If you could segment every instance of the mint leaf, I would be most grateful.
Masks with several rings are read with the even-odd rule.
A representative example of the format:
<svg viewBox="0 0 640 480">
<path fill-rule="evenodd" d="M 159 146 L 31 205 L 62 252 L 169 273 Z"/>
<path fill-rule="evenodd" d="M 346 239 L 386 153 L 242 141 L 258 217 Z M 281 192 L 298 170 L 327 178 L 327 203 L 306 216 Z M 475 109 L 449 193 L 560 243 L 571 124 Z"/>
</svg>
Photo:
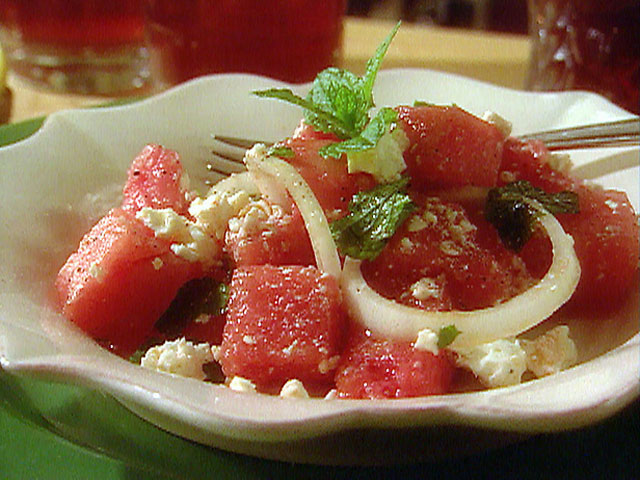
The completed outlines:
<svg viewBox="0 0 640 480">
<path fill-rule="evenodd" d="M 365 73 L 363 77 L 363 92 L 366 94 L 370 109 L 374 105 L 372 94 L 373 88 L 377 74 L 383 59 L 402 22 L 398 22 L 392 30 L 378 47 L 373 57 L 368 60 Z"/>
<path fill-rule="evenodd" d="M 445 327 L 441 327 L 438 334 L 438 338 L 437 345 L 439 349 L 443 349 L 450 345 L 461 332 L 453 324 Z"/>
<path fill-rule="evenodd" d="M 330 227 L 332 234 L 340 252 L 353 258 L 371 260 L 378 256 L 388 241 L 415 208 L 415 206 L 409 196 L 403 192 L 406 188 L 409 180 L 405 177 L 398 181 L 378 186 L 371 190 L 355 194 L 349 204 L 349 214 L 345 217 L 331 223 Z"/>
<path fill-rule="evenodd" d="M 323 132 L 335 134 L 341 139 L 345 140 L 358 137 L 369 123 L 369 111 L 374 106 L 373 95 L 373 85 L 384 56 L 400 25 L 399 21 L 376 51 L 374 55 L 367 63 L 365 75 L 361 78 L 351 72 L 333 67 L 327 68 L 318 74 L 306 98 L 301 98 L 288 89 L 273 89 L 252 92 L 258 96 L 279 99 L 303 107 L 306 122 Z"/>
<path fill-rule="evenodd" d="M 344 138 L 350 138 L 359 134 L 365 126 L 369 119 L 368 114 L 369 109 L 361 87 L 362 82 L 360 78 L 350 72 L 332 67 L 319 73 L 315 80 L 307 98 L 315 107 L 332 116 L 337 122 L 344 134 L 339 137 Z M 316 111 L 308 109 L 305 113 L 305 119 L 308 123 L 317 127 L 326 132 L 336 133 L 333 125 L 328 125 L 324 123 L 322 118 L 318 118 Z"/>
<path fill-rule="evenodd" d="M 319 150 L 319 154 L 325 158 L 329 157 L 338 158 L 344 153 L 364 151 L 375 147 L 382 136 L 390 130 L 392 124 L 397 121 L 397 112 L 390 108 L 385 107 L 379 111 L 377 115 L 373 118 L 359 135 L 344 141 L 327 145 Z"/>
<path fill-rule="evenodd" d="M 488 194 L 485 205 L 485 218 L 496 228 L 503 243 L 509 248 L 515 251 L 520 251 L 530 238 L 534 232 L 540 213 L 529 205 L 527 199 L 535 200 L 539 203 L 548 211 L 553 214 L 564 213 L 579 213 L 579 206 L 578 197 L 575 192 L 567 191 L 556 193 L 548 193 L 531 185 L 528 181 L 516 181 L 501 187 L 491 189 Z"/>
<path fill-rule="evenodd" d="M 350 131 L 349 127 L 344 125 L 343 122 L 329 111 L 325 111 L 319 106 L 310 101 L 295 94 L 289 89 L 267 89 L 269 90 L 255 91 L 252 93 L 260 97 L 278 99 L 300 106 L 305 109 L 305 112 L 313 112 L 315 123 L 313 125 L 325 132 L 336 134 L 339 138 L 348 138 Z"/>
<path fill-rule="evenodd" d="M 274 156 L 285 159 L 288 158 L 294 158 L 295 154 L 292 148 L 278 143 L 273 145 L 268 149 L 267 154 L 269 156 Z"/>
</svg>

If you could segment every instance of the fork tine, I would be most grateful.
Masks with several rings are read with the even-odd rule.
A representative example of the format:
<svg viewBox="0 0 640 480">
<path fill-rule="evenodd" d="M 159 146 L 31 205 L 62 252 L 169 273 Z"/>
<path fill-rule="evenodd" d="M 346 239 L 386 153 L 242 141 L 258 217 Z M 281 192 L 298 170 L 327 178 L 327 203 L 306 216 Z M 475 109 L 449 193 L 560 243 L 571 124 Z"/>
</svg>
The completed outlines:
<svg viewBox="0 0 640 480">
<path fill-rule="evenodd" d="M 212 152 L 212 157 L 207 163 L 207 170 L 211 172 L 215 172 L 224 174 L 239 173 L 245 171 L 246 169 L 245 165 L 237 160 L 229 159 Z"/>
<path fill-rule="evenodd" d="M 224 144 L 242 148 L 246 150 L 250 148 L 254 145 L 258 143 L 266 143 L 263 141 L 229 136 L 213 135 L 214 140 Z"/>
</svg>

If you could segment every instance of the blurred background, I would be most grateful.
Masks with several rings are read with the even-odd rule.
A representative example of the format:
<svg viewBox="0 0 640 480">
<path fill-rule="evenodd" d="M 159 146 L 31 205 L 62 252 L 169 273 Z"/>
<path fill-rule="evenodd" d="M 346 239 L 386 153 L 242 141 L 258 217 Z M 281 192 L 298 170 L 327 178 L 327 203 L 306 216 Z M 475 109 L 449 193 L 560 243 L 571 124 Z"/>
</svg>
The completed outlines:
<svg viewBox="0 0 640 480">
<path fill-rule="evenodd" d="M 527 0 L 348 0 L 348 15 L 392 19 L 399 19 L 410 22 L 416 22 L 435 25 L 513 33 L 527 33 Z"/>
</svg>

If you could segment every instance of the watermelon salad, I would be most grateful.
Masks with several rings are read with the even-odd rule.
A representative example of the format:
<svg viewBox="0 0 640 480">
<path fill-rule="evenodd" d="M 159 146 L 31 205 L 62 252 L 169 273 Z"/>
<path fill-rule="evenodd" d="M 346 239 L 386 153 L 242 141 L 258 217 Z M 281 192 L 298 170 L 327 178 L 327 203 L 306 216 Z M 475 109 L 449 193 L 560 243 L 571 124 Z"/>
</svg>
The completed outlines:
<svg viewBox="0 0 640 480">
<path fill-rule="evenodd" d="M 246 172 L 228 176 L 203 194 L 190 190 L 178 153 L 159 145 L 147 145 L 130 165 L 121 202 L 92 227 L 60 270 L 55 282 L 62 313 L 101 345 L 148 368 L 225 385 L 233 389 L 293 397 L 360 398 L 397 398 L 449 393 L 469 389 L 502 387 L 558 372 L 576 363 L 577 349 L 566 324 L 544 329 L 544 322 L 557 311 L 609 311 L 631 294 L 638 271 L 639 233 L 637 217 L 625 193 L 603 189 L 572 176 L 567 159 L 550 153 L 543 144 L 510 137 L 508 123 L 493 113 L 480 118 L 457 107 L 421 103 L 375 109 L 372 93 L 374 79 L 397 26 L 370 60 L 362 78 L 334 67 L 321 72 L 305 99 L 284 88 L 255 92 L 259 96 L 291 102 L 303 108 L 304 118 L 291 136 L 272 146 L 256 145 L 245 154 Z M 540 324 L 544 332 L 526 339 L 521 336 Z"/>
</svg>

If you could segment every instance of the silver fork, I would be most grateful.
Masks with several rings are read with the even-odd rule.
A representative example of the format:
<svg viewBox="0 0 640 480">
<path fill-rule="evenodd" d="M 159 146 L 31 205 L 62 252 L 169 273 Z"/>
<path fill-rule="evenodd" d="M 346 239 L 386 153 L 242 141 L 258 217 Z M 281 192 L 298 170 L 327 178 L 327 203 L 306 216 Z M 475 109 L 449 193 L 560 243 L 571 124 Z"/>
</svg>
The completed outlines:
<svg viewBox="0 0 640 480">
<path fill-rule="evenodd" d="M 558 129 L 523 135 L 518 138 L 525 140 L 540 140 L 552 151 L 604 147 L 614 147 L 634 145 L 640 144 L 640 119 L 634 117 L 633 119 L 595 124 L 577 127 Z M 240 172 L 245 170 L 242 160 L 246 151 L 257 143 L 272 144 L 271 142 L 228 136 L 213 135 L 215 143 L 211 152 L 212 157 L 207 165 L 208 170 L 222 176 Z"/>
</svg>

